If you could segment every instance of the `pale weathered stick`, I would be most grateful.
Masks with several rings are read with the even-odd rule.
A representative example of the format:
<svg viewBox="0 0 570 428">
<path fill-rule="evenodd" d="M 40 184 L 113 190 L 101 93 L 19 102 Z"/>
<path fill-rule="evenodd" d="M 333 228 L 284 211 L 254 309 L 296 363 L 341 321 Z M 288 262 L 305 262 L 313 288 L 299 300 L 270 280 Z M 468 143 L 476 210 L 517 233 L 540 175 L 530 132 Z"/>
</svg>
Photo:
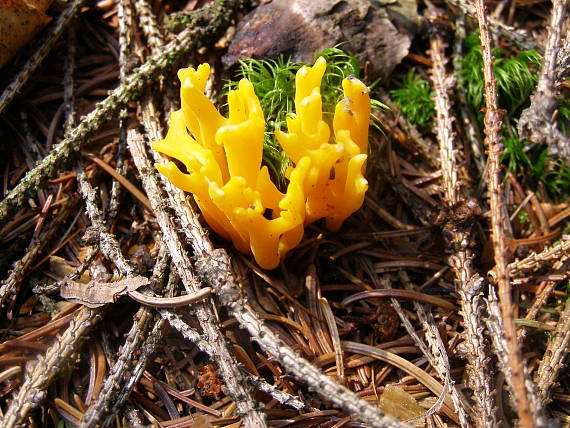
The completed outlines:
<svg viewBox="0 0 570 428">
<path fill-rule="evenodd" d="M 490 38 L 484 0 L 475 0 L 479 25 L 482 52 L 484 67 L 486 112 L 484 117 L 486 139 L 488 150 L 488 186 L 490 197 L 492 239 L 496 269 L 499 300 L 507 350 L 506 359 L 508 370 L 505 374 L 506 379 L 511 387 L 515 405 L 515 409 L 520 419 L 521 428 L 530 428 L 540 426 L 539 422 L 544 421 L 538 414 L 539 409 L 532 405 L 534 401 L 530 396 L 532 392 L 527 388 L 529 379 L 517 339 L 517 331 L 513 315 L 513 302 L 511 296 L 511 287 L 508 266 L 509 252 L 504 232 L 508 219 L 502 190 L 501 173 L 501 163 L 502 148 L 501 137 L 502 117 L 497 105 L 496 81 L 494 77 Z"/>
<path fill-rule="evenodd" d="M 533 253 L 521 260 L 509 264 L 509 269 L 512 276 L 524 275 L 526 273 L 542 268 L 548 263 L 563 262 L 570 257 L 570 235 L 563 235 L 556 246 L 546 248 L 539 253 Z"/>
<path fill-rule="evenodd" d="M 63 221 L 65 221 L 78 205 L 72 201 L 68 201 L 55 218 L 50 223 L 34 245 L 30 248 L 22 258 L 16 262 L 7 279 L 0 284 L 0 308 L 3 308 L 10 297 L 14 300 L 23 281 L 30 272 L 38 256 L 48 244 L 51 244 Z"/>
<path fill-rule="evenodd" d="M 529 43 L 529 39 L 531 39 L 525 30 L 518 29 L 505 24 L 505 23 L 492 17 L 489 17 L 489 28 L 492 33 L 511 41 L 521 49 L 526 50 L 534 49 L 540 52 L 540 48 L 535 44 Z M 463 12 L 472 17 L 477 17 L 477 12 L 472 1 L 466 0 L 447 0 L 452 4 L 460 8 Z"/>
<path fill-rule="evenodd" d="M 169 249 L 173 262 L 182 281 L 189 294 L 200 290 L 200 281 L 194 274 L 193 266 L 178 236 L 173 222 L 164 209 L 163 196 L 156 177 L 156 172 L 147 157 L 143 137 L 135 130 L 129 130 L 128 146 L 136 166 L 142 179 L 142 183 L 151 202 L 157 220 L 162 230 L 165 241 Z M 195 309 L 196 316 L 204 331 L 205 338 L 210 344 L 221 373 L 228 389 L 228 393 L 235 402 L 239 413 L 248 427 L 266 427 L 265 415 L 259 410 L 248 389 L 234 357 L 229 351 L 223 334 L 215 323 L 216 318 L 210 303 L 197 303 Z"/>
<path fill-rule="evenodd" d="M 154 316 L 151 308 L 141 307 L 134 316 L 134 321 L 118 356 L 114 364 L 110 370 L 97 397 L 95 397 L 91 403 L 85 403 L 89 406 L 85 412 L 80 427 L 96 426 L 100 419 L 106 415 L 109 405 L 113 400 L 112 394 L 116 392 L 123 382 L 123 376 L 126 370 L 130 368 L 130 363 L 135 350 L 138 349 L 150 331 L 153 327 Z M 151 279 L 152 282 L 157 282 L 163 277 L 168 269 L 168 265 L 169 257 L 163 246 L 160 246 L 159 251 Z M 100 426 L 106 426 L 105 422 Z"/>
<path fill-rule="evenodd" d="M 449 264 L 455 271 L 457 291 L 460 297 L 461 312 L 464 319 L 465 341 L 462 345 L 466 352 L 468 364 L 467 371 L 470 375 L 468 385 L 472 390 L 475 403 L 475 410 L 472 414 L 477 427 L 493 427 L 497 426 L 493 393 L 492 378 L 488 365 L 488 357 L 481 318 L 480 300 L 482 296 L 481 283 L 473 268 L 473 254 L 470 248 L 473 240 L 471 233 L 471 222 L 467 221 L 456 224 L 451 221 L 445 225 L 448 245 L 452 253 L 449 259 Z M 433 84 L 436 113 L 436 133 L 439 144 L 444 191 L 444 199 L 450 210 L 454 210 L 460 201 L 460 186 L 457 175 L 456 151 L 454 147 L 455 135 L 453 128 L 454 119 L 449 94 L 455 86 L 455 78 L 446 72 L 445 44 L 437 28 L 430 37 L 430 55 L 433 65 L 431 76 Z M 427 16 L 434 24 L 438 22 L 437 13 L 432 9 Z"/>
<path fill-rule="evenodd" d="M 567 20 L 568 0 L 553 0 L 552 13 L 541 72 L 536 90 L 531 99 L 531 105 L 521 114 L 518 126 L 520 137 L 538 144 L 548 144 L 548 151 L 551 156 L 559 157 L 570 162 L 570 139 L 559 130 L 553 115 L 559 103 L 558 60 L 558 55 L 560 51 L 563 25 L 565 20 Z"/>
<path fill-rule="evenodd" d="M 545 405 L 551 401 L 550 390 L 554 385 L 559 374 L 564 365 L 563 361 L 568 352 L 568 346 L 570 342 L 570 299 L 567 299 L 565 307 L 560 316 L 555 330 L 548 340 L 548 344 L 542 360 L 540 362 L 535 378 L 542 403 Z"/>
<path fill-rule="evenodd" d="M 62 368 L 66 366 L 69 359 L 87 337 L 88 332 L 101 318 L 102 308 L 92 309 L 82 307 L 62 336 L 56 338 L 54 342 L 43 357 L 38 357 L 34 367 L 30 374 L 26 376 L 23 384 L 0 422 L 0 426 L 4 428 L 10 428 L 24 424 L 29 413 L 43 402 L 47 395 L 47 388 L 55 378 Z"/>
</svg>

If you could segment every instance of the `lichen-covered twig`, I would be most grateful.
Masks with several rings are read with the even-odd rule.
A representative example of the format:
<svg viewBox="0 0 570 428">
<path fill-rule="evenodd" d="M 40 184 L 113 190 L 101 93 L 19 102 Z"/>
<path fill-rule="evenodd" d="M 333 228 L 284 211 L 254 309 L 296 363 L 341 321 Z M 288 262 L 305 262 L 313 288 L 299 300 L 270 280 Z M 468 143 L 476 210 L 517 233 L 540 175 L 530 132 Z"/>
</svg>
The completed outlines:
<svg viewBox="0 0 570 428">
<path fill-rule="evenodd" d="M 539 253 L 533 253 L 521 260 L 509 264 L 509 269 L 511 276 L 519 276 L 542 268 L 549 263 L 562 262 L 570 257 L 570 236 L 564 235 L 560 240 L 556 246 L 546 248 Z"/>
<path fill-rule="evenodd" d="M 26 378 L 23 384 L 0 422 L 0 427 L 9 428 L 24 424 L 29 413 L 39 405 L 47 397 L 47 388 L 59 372 L 68 362 L 71 356 L 86 338 L 89 331 L 101 318 L 102 308 L 92 309 L 84 307 L 78 313 L 64 333 L 56 339 L 43 357 L 37 358 L 34 368 Z"/>
<path fill-rule="evenodd" d="M 101 251 L 109 261 L 113 261 L 123 276 L 134 276 L 135 272 L 133 266 L 124 257 L 122 253 L 118 242 L 114 235 L 108 232 L 102 212 L 97 203 L 97 196 L 95 190 L 90 184 L 82 168 L 77 175 L 80 193 L 84 199 L 87 213 L 92 223 L 92 228 L 90 232 L 90 238 L 94 238 L 98 240 Z"/>
<path fill-rule="evenodd" d="M 53 24 L 46 30 L 41 39 L 41 44 L 34 53 L 30 56 L 28 60 L 9 85 L 5 88 L 0 96 L 0 113 L 2 113 L 6 107 L 12 100 L 16 94 L 44 59 L 76 14 L 85 1 L 83 0 L 76 0 L 70 3 Z"/>
<path fill-rule="evenodd" d="M 497 359 L 500 370 L 506 379 L 511 379 L 513 375 L 511 369 L 508 352 L 509 352 L 508 345 L 505 335 L 504 319 L 495 288 L 491 285 L 488 292 L 488 296 L 485 302 L 488 316 L 485 321 Z M 544 427 L 548 426 L 545 419 L 542 415 L 542 406 L 538 399 L 537 394 L 529 394 L 529 403 L 531 407 L 529 411 L 537 414 L 535 427 Z M 534 390 L 535 386 L 529 376 L 526 376 L 524 381 L 527 390 Z M 512 402 L 515 396 L 511 396 Z"/>
<path fill-rule="evenodd" d="M 558 70 L 557 61 L 561 45 L 561 35 L 565 20 L 567 20 L 568 0 L 553 0 L 552 13 L 541 71 L 536 91 L 531 98 L 531 105 L 521 114 L 518 126 L 520 137 L 538 144 L 548 144 L 548 151 L 551 156 L 559 157 L 570 162 L 570 140 L 558 129 L 557 122 L 553 116 L 559 103 Z"/>
<path fill-rule="evenodd" d="M 457 390 L 451 377 L 449 359 L 439 331 L 437 327 L 432 313 L 427 311 L 423 305 L 417 301 L 413 300 L 413 306 L 425 331 L 425 338 L 430 350 L 427 356 L 429 361 L 445 384 L 449 385 L 451 399 L 453 403 L 460 422 L 462 427 L 469 427 L 468 412 L 468 405 L 467 401 L 461 393 Z M 408 289 L 413 289 L 408 276 L 404 271 L 400 271 L 400 277 L 402 281 Z"/>
<path fill-rule="evenodd" d="M 202 338 L 198 331 L 186 324 L 179 315 L 171 311 L 164 309 L 157 309 L 164 320 L 168 321 L 171 327 L 177 330 L 183 337 L 192 342 L 203 352 L 207 353 L 211 358 L 215 358 L 214 352 L 210 344 Z M 275 386 L 271 385 L 263 379 L 248 373 L 244 371 L 244 376 L 248 383 L 252 385 L 253 387 L 270 395 L 280 403 L 294 408 L 300 410 L 317 411 L 303 402 L 300 399 L 280 390 Z"/>
<path fill-rule="evenodd" d="M 551 295 L 559 281 L 553 280 L 548 280 L 541 289 L 540 293 L 536 296 L 531 306 L 528 310 L 525 316 L 524 320 L 535 320 L 541 310 L 547 302 L 548 299 Z M 568 270 L 570 263 L 567 256 L 554 263 L 553 268 L 553 273 L 557 274 L 568 275 Z M 519 331 L 519 338 L 525 338 L 527 330 L 523 329 Z"/>
<path fill-rule="evenodd" d="M 149 58 L 146 62 L 131 73 L 123 84 L 118 87 L 90 113 L 66 136 L 40 164 L 26 174 L 24 178 L 8 194 L 0 203 L 0 225 L 8 221 L 22 203 L 59 171 L 61 166 L 75 153 L 79 151 L 87 136 L 96 131 L 104 123 L 112 119 L 115 113 L 129 102 L 135 99 L 146 84 L 153 81 L 156 76 L 163 73 L 185 54 L 213 41 L 222 35 L 230 23 L 236 11 L 248 1 L 245 0 L 220 0 L 200 10 L 196 15 L 194 25 L 183 31 L 159 53 Z"/>
<path fill-rule="evenodd" d="M 118 5 L 119 37 L 119 81 L 122 86 L 125 82 L 129 70 L 129 53 L 135 27 L 132 10 L 133 6 L 129 0 L 119 0 Z M 119 111 L 119 141 L 117 146 L 116 163 L 115 168 L 119 174 L 126 175 L 127 170 L 127 166 L 124 160 L 124 155 L 126 143 L 126 133 L 128 112 L 128 108 L 124 107 Z M 120 201 L 120 196 L 123 190 L 121 184 L 116 180 L 112 180 L 111 195 L 108 210 L 108 216 L 110 221 L 116 218 L 119 209 Z"/>
<path fill-rule="evenodd" d="M 148 46 L 150 47 L 153 53 L 163 48 L 164 44 L 164 38 L 157 24 L 156 19 L 151 6 L 148 0 L 138 0 L 133 3 L 137 12 L 140 26 L 146 37 Z"/>
<path fill-rule="evenodd" d="M 509 253 L 504 231 L 508 220 L 502 189 L 501 176 L 501 157 L 502 151 L 501 134 L 502 118 L 497 105 L 496 82 L 494 76 L 487 16 L 485 9 L 484 0 L 475 0 L 479 25 L 482 53 L 484 66 L 485 94 L 486 110 L 484 119 L 486 139 L 488 150 L 488 187 L 490 198 L 492 240 L 496 270 L 499 300 L 507 350 L 506 359 L 508 370 L 504 373 L 508 383 L 511 387 L 516 410 L 522 428 L 529 428 L 539 426 L 539 410 L 531 404 L 533 391 L 528 389 L 529 381 L 528 376 L 517 339 L 517 331 L 513 315 L 513 302 L 511 296 L 511 287 L 508 266 Z"/>
<path fill-rule="evenodd" d="M 557 60 L 557 70 L 556 83 L 561 84 L 566 78 L 570 72 L 570 29 L 567 29 L 565 37 L 561 47 L 558 53 Z"/>
<path fill-rule="evenodd" d="M 142 376 L 147 366 L 149 360 L 155 352 L 161 341 L 164 330 L 165 324 L 164 320 L 159 320 L 154 323 L 152 330 L 145 336 L 145 340 L 139 348 L 140 354 L 137 361 L 133 367 L 123 387 L 117 396 L 115 401 L 109 411 L 101 422 L 101 427 L 109 426 L 113 421 L 116 415 L 128 398 L 132 390 Z"/>
<path fill-rule="evenodd" d="M 491 381 L 492 377 L 488 368 L 488 358 L 481 320 L 480 300 L 482 295 L 481 284 L 482 280 L 475 272 L 473 266 L 473 254 L 470 247 L 472 241 L 470 221 L 459 224 L 450 223 L 445 226 L 451 253 L 449 263 L 455 272 L 458 293 L 460 297 L 461 311 L 464 319 L 465 341 L 462 345 L 466 352 L 468 364 L 469 382 L 475 404 L 473 415 L 477 427 L 497 427 Z M 430 37 L 430 57 L 433 64 L 431 76 L 433 84 L 436 113 L 436 134 L 439 143 L 444 192 L 444 198 L 451 211 L 460 201 L 459 185 L 457 173 L 456 151 L 454 147 L 455 134 L 453 130 L 453 118 L 449 93 L 455 85 L 455 78 L 446 72 L 445 44 L 440 33 L 436 30 Z M 436 10 L 432 8 L 427 17 L 435 23 L 438 22 Z"/>
<path fill-rule="evenodd" d="M 196 292 L 200 286 L 200 281 L 194 274 L 193 266 L 182 244 L 177 235 L 173 221 L 165 211 L 164 206 L 162 192 L 158 184 L 157 174 L 147 157 L 142 136 L 134 130 L 130 130 L 128 140 L 128 146 L 141 177 L 143 185 L 148 196 L 170 252 L 173 262 L 182 281 L 188 292 Z M 230 353 L 222 333 L 215 323 L 215 317 L 210 303 L 198 303 L 195 308 L 196 317 L 203 329 L 205 338 L 210 344 L 222 376 L 228 389 L 228 393 L 237 405 L 238 411 L 243 418 L 246 426 L 257 427 L 266 427 L 264 414 L 258 409 L 246 385 L 235 358 Z"/>
<path fill-rule="evenodd" d="M 319 410 L 310 406 L 302 401 L 298 398 L 290 394 L 280 390 L 276 385 L 272 385 L 263 379 L 249 373 L 244 373 L 245 376 L 248 382 L 255 388 L 269 395 L 281 404 L 289 406 L 299 411 L 304 410 L 311 412 Z"/>
<path fill-rule="evenodd" d="M 428 415 L 437 412 L 449 392 L 452 397 L 452 402 L 458 416 L 458 420 L 463 426 L 467 426 L 468 421 L 466 412 L 464 408 L 464 401 L 459 395 L 453 384 L 449 371 L 449 361 L 439 334 L 435 326 L 435 322 L 429 322 L 425 311 L 419 303 L 414 302 L 414 309 L 421 312 L 421 320 L 427 333 L 426 338 L 430 347 L 430 349 L 416 331 L 410 320 L 399 301 L 394 298 L 390 298 L 391 304 L 398 315 L 407 332 L 421 351 L 429 363 L 437 372 L 440 377 L 444 382 L 444 390 L 438 400 L 439 404 L 428 411 Z M 391 282 L 387 279 L 380 280 L 370 262 L 366 259 L 364 266 L 372 280 L 378 289 L 381 282 L 382 288 L 391 289 Z M 401 277 L 409 285 L 409 278 L 404 272 L 400 272 Z"/>
</svg>

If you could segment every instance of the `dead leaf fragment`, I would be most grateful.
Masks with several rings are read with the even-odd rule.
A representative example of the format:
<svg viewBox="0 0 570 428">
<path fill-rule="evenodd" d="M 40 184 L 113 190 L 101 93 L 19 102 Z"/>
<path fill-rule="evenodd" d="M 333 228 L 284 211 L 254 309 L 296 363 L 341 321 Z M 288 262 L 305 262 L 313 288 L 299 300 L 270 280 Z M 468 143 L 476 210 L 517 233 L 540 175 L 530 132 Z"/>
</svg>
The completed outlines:
<svg viewBox="0 0 570 428">
<path fill-rule="evenodd" d="M 49 261 L 49 266 L 50 272 L 54 274 L 57 277 L 64 277 L 71 276 L 76 270 L 76 268 L 68 263 L 65 259 L 58 256 L 50 256 Z M 82 275 L 78 282 L 82 283 L 86 283 L 89 281 L 90 275 L 88 271 L 85 271 Z"/>
<path fill-rule="evenodd" d="M 411 395 L 400 387 L 392 385 L 387 385 L 379 401 L 379 408 L 385 413 L 399 418 L 404 421 L 410 420 L 418 417 L 424 414 L 424 410 Z"/>
<path fill-rule="evenodd" d="M 102 306 L 108 303 L 115 302 L 118 297 L 132 291 L 134 291 L 141 287 L 150 283 L 149 279 L 141 276 L 128 278 L 113 282 L 102 282 L 93 280 L 85 284 L 74 281 L 66 277 L 63 279 L 64 283 L 59 290 L 62 297 L 75 303 L 82 304 L 90 308 L 94 308 Z"/>
<path fill-rule="evenodd" d="M 45 12 L 53 0 L 40 0 L 36 1 L 28 0 L 0 0 L 0 68 L 6 64 L 21 48 L 34 38 L 39 31 L 51 20 L 45 13 Z"/>
</svg>

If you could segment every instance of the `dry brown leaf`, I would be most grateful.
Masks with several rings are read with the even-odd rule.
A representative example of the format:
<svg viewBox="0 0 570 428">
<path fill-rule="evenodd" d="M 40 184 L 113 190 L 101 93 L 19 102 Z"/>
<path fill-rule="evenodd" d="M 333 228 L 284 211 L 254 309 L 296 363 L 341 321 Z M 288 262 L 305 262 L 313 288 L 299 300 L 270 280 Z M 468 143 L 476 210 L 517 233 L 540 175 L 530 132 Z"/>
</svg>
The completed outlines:
<svg viewBox="0 0 570 428">
<path fill-rule="evenodd" d="M 208 420 L 206 416 L 202 414 L 201 414 L 195 418 L 192 427 L 195 428 L 212 428 L 213 426 Z"/>
<path fill-rule="evenodd" d="M 141 276 L 128 278 L 113 282 L 89 281 L 87 284 L 76 282 L 66 277 L 63 279 L 64 283 L 59 290 L 62 297 L 73 302 L 85 305 L 90 308 L 96 308 L 115 301 L 117 297 L 136 290 L 142 286 L 148 285 L 150 281 L 146 278 Z"/>
<path fill-rule="evenodd" d="M 401 388 L 401 387 L 393 385 L 387 385 L 379 401 L 379 408 L 385 413 L 389 415 L 395 416 L 404 421 L 416 418 L 424 414 L 424 410 L 411 395 Z"/>
<path fill-rule="evenodd" d="M 0 67 L 4 66 L 21 48 L 34 38 L 37 34 L 51 19 L 44 13 L 53 0 L 0 0 Z"/>
</svg>

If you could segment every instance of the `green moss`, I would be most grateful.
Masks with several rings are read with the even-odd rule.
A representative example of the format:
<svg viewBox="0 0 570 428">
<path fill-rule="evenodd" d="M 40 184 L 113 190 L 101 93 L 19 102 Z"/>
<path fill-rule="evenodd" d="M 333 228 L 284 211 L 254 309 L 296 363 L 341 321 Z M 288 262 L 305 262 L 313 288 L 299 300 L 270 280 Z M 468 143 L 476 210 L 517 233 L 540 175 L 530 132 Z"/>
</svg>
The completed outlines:
<svg viewBox="0 0 570 428">
<path fill-rule="evenodd" d="M 422 78 L 412 67 L 408 72 L 402 83 L 401 87 L 390 91 L 390 94 L 394 101 L 399 107 L 403 115 L 414 125 L 424 130 L 432 120 L 435 114 L 435 105 L 433 99 L 433 93 L 429 82 Z"/>
<path fill-rule="evenodd" d="M 492 52 L 494 59 L 493 67 L 496 81 L 500 108 L 505 109 L 511 115 L 519 116 L 522 108 L 529 102 L 530 97 L 536 86 L 538 79 L 537 70 L 541 60 L 540 54 L 532 50 L 521 52 L 514 58 L 508 58 L 503 50 L 496 48 Z M 474 110 L 478 111 L 483 107 L 484 85 L 483 62 L 478 32 L 466 38 L 464 43 L 465 55 L 461 62 L 461 68 L 459 72 L 460 82 L 466 90 L 468 102 Z"/>
</svg>

